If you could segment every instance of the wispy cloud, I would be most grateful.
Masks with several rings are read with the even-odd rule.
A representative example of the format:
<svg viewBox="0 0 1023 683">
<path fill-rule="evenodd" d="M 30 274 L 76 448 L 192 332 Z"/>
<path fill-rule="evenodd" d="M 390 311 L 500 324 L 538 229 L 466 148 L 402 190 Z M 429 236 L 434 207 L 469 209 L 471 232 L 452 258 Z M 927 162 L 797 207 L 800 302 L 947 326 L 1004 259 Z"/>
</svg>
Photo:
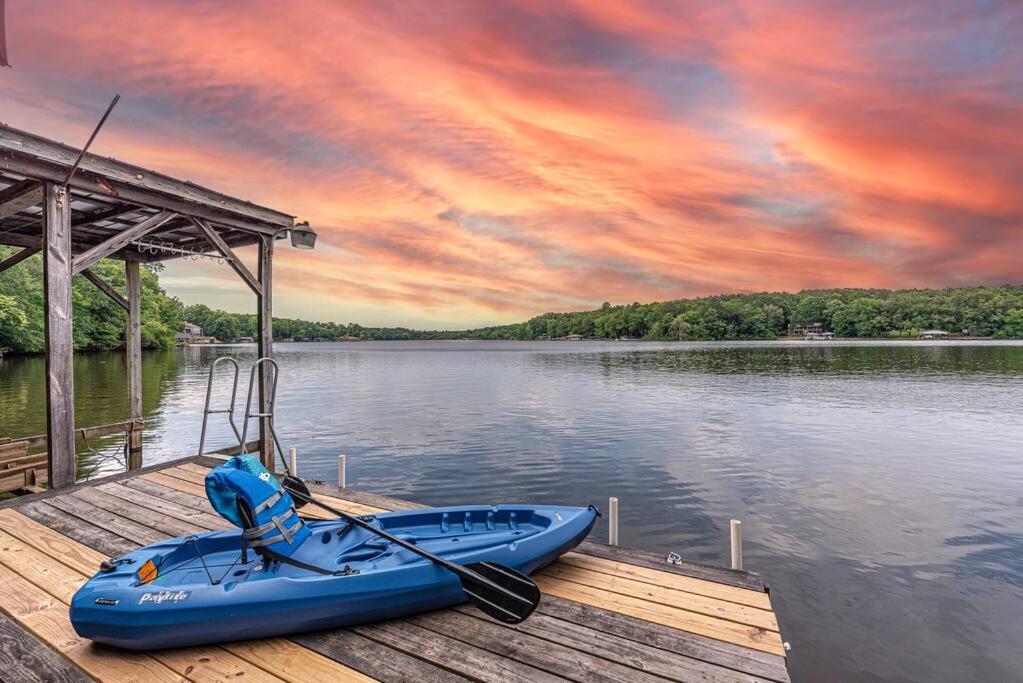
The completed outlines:
<svg viewBox="0 0 1023 683">
<path fill-rule="evenodd" d="M 1023 248 L 1023 137 L 1023 6 L 1012 2 L 686 2 L 290 3 L 113 2 L 19 3 L 9 7 L 9 44 L 18 67 L 2 74 L 0 119 L 71 142 L 83 138 L 109 93 L 119 90 L 126 99 L 98 144 L 100 150 L 307 217 L 320 229 L 322 247 L 309 254 L 280 250 L 278 311 L 309 311 L 288 300 L 293 292 L 315 291 L 318 315 L 343 320 L 469 324 L 513 320 L 535 312 L 721 292 L 834 285 L 919 286 L 1020 281 L 1023 270 L 1011 255 Z"/>
</svg>

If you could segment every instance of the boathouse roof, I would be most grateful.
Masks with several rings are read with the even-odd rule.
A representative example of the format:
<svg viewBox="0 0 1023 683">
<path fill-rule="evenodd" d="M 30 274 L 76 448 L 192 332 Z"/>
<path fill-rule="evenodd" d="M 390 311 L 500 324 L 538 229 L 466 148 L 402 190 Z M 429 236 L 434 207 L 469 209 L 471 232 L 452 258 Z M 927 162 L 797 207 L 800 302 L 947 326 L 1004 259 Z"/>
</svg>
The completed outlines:
<svg viewBox="0 0 1023 683">
<path fill-rule="evenodd" d="M 115 235 L 135 230 L 141 234 L 105 257 L 144 261 L 158 261 L 216 249 L 200 224 L 205 222 L 231 248 L 258 243 L 263 235 L 272 235 L 295 224 L 294 216 L 220 193 L 202 186 L 122 161 L 87 153 L 67 185 L 71 200 L 72 252 L 80 253 L 96 247 Z M 79 154 L 79 149 L 30 133 L 0 124 L 0 244 L 38 249 L 41 243 L 43 183 L 63 183 Z"/>
</svg>

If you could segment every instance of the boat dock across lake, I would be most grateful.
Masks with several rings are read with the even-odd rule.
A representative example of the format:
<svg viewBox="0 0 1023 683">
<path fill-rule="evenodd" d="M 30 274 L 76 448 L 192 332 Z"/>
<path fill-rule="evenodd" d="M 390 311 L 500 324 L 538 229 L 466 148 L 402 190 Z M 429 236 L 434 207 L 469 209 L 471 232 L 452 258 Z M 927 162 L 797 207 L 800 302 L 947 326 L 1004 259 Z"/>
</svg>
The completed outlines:
<svg viewBox="0 0 1023 683">
<path fill-rule="evenodd" d="M 206 472 L 222 460 L 199 456 L 136 470 L 62 489 L 38 493 L 0 502 L 0 670 L 5 681 L 211 681 L 218 680 L 297 681 L 695 681 L 788 681 L 785 650 L 764 580 L 753 573 L 694 563 L 670 564 L 655 554 L 586 542 L 534 576 L 545 596 L 537 612 L 522 624 L 510 626 L 492 621 L 468 605 L 392 621 L 270 639 L 142 653 L 99 646 L 75 635 L 68 617 L 70 599 L 102 561 L 167 538 L 225 528 L 228 523 L 208 506 L 203 485 Z M 419 507 L 415 503 L 344 488 L 310 486 L 314 493 L 326 502 L 356 515 Z M 302 513 L 311 517 L 327 516 L 307 506 Z"/>
</svg>

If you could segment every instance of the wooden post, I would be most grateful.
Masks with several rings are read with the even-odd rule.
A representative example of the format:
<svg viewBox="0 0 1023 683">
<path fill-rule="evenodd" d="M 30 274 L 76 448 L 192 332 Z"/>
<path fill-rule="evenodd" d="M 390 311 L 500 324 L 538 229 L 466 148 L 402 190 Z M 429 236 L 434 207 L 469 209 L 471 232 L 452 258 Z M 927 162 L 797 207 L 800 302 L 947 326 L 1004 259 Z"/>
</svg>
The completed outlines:
<svg viewBox="0 0 1023 683">
<path fill-rule="evenodd" d="M 53 183 L 46 183 L 43 200 L 43 243 L 46 368 L 47 378 L 46 390 L 49 487 L 56 489 L 73 485 L 76 480 L 73 368 L 71 214 L 70 199 L 64 187 Z"/>
<path fill-rule="evenodd" d="M 129 418 L 134 419 L 142 419 L 142 381 L 141 324 L 140 301 L 141 297 L 140 264 L 136 261 L 125 261 L 126 293 L 129 306 L 128 310 L 126 332 L 126 346 L 129 404 Z M 133 424 L 129 432 L 128 470 L 134 470 L 142 467 L 142 434 L 140 425 Z"/>
<path fill-rule="evenodd" d="M 257 298 L 258 302 L 257 322 L 258 330 L 258 357 L 263 358 L 272 358 L 272 278 L 273 238 L 263 236 L 259 245 L 258 277 L 260 286 L 260 293 Z M 274 471 L 274 445 L 268 424 L 269 418 L 264 417 L 259 419 L 259 450 L 263 464 L 270 472 Z M 259 409 L 261 413 L 269 412 L 271 364 L 263 364 L 259 378 Z M 272 381 L 278 381 L 276 375 Z"/>
<path fill-rule="evenodd" d="M 338 488 L 346 488 L 346 457 L 343 453 L 338 456 Z"/>
<path fill-rule="evenodd" d="M 297 476 L 298 472 L 297 463 L 297 449 L 293 447 L 289 449 L 289 464 L 290 474 L 293 476 Z"/>
<path fill-rule="evenodd" d="M 731 563 L 731 569 L 743 570 L 742 545 L 741 521 L 733 519 L 730 522 Z"/>
<path fill-rule="evenodd" d="M 609 497 L 609 515 L 608 519 L 609 523 L 609 545 L 614 546 L 618 546 L 618 501 L 617 497 Z"/>
</svg>

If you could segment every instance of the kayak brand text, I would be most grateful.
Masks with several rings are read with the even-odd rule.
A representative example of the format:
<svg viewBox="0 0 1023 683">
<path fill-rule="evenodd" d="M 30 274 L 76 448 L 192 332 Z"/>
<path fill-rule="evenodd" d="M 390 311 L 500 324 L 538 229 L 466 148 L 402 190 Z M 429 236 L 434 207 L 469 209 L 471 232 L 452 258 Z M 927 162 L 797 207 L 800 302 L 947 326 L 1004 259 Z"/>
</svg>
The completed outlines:
<svg viewBox="0 0 1023 683">
<path fill-rule="evenodd" d="M 158 604 L 162 604 L 166 602 L 177 603 L 185 600 L 190 596 L 190 591 L 161 591 L 157 592 L 151 592 L 143 593 L 140 597 L 138 603 L 140 605 L 148 603 Z"/>
</svg>

